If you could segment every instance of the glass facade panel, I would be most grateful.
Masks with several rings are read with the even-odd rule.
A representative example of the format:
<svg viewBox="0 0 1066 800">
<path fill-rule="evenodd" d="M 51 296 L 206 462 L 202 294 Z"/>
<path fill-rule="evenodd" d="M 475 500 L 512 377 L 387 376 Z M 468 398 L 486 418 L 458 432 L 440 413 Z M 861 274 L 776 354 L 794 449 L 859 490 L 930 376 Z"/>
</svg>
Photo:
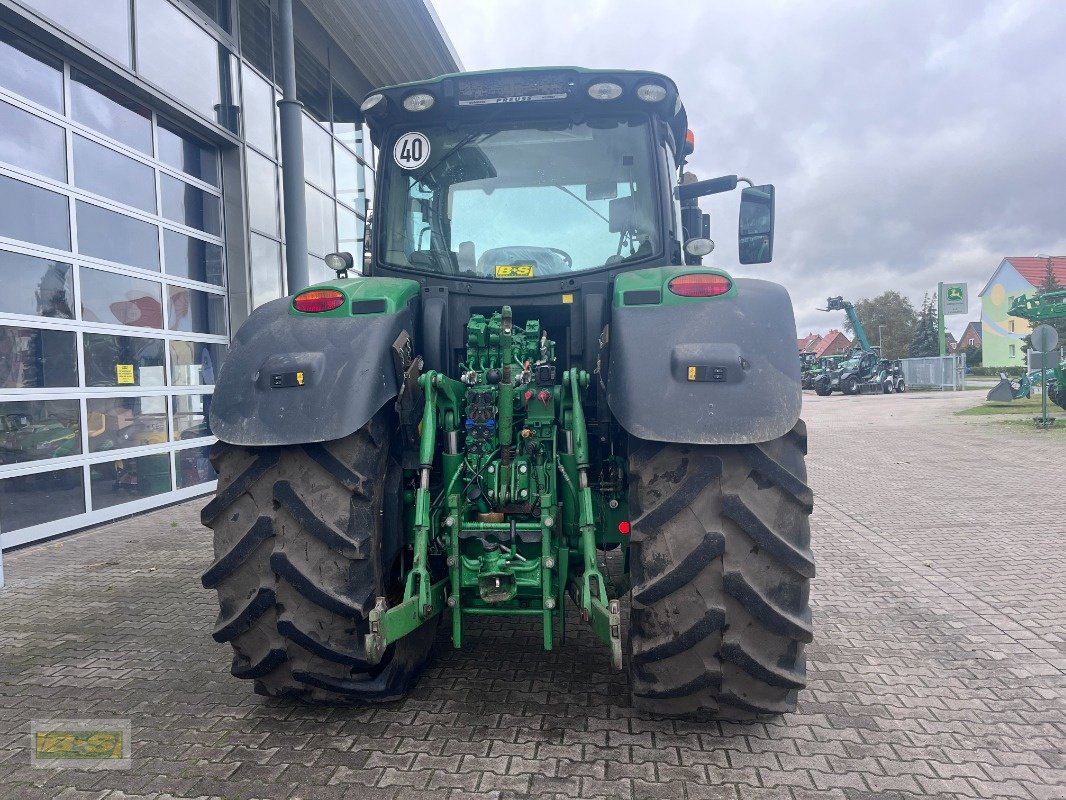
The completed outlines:
<svg viewBox="0 0 1066 800">
<path fill-rule="evenodd" d="M 185 488 L 216 480 L 217 475 L 209 460 L 211 445 L 203 446 L 175 451 L 176 476 L 178 488 Z"/>
<path fill-rule="evenodd" d="M 166 382 L 164 363 L 164 344 L 162 339 L 156 339 L 108 334 L 85 333 L 83 337 L 86 380 L 86 385 L 95 387 L 164 386 Z"/>
<path fill-rule="evenodd" d="M 85 321 L 153 328 L 163 328 L 162 307 L 162 287 L 156 282 L 83 267 L 80 272 L 82 317 Z"/>
<path fill-rule="evenodd" d="M 308 256 L 308 266 L 309 280 L 311 284 L 336 279 L 336 273 L 327 266 L 323 258 L 310 254 Z"/>
<path fill-rule="evenodd" d="M 9 532 L 47 523 L 80 514 L 85 512 L 83 481 L 83 471 L 80 466 L 66 469 L 8 478 L 0 480 L 0 529 Z"/>
<path fill-rule="evenodd" d="M 232 33 L 232 29 L 230 9 L 230 0 L 190 0 L 190 3 L 200 10 L 207 18 L 216 24 L 219 28 L 228 33 Z"/>
<path fill-rule="evenodd" d="M 56 193 L 0 174 L 0 235 L 63 250 L 70 250 L 69 214 L 67 197 Z"/>
<path fill-rule="evenodd" d="M 271 9 L 261 0 L 243 0 L 238 6 L 241 54 L 245 58 L 270 79 L 274 76 L 273 65 L 271 21 Z"/>
<path fill-rule="evenodd" d="M 74 183 L 80 188 L 151 213 L 156 211 L 155 171 L 147 165 L 79 135 L 75 134 L 73 144 Z"/>
<path fill-rule="evenodd" d="M 70 89 L 71 95 L 71 114 L 75 120 L 118 141 L 147 154 L 152 154 L 152 130 L 150 113 L 147 109 L 94 77 L 72 68 Z"/>
<path fill-rule="evenodd" d="M 80 405 L 77 399 L 0 402 L 0 465 L 21 463 L 77 455 L 82 453 Z"/>
<path fill-rule="evenodd" d="M 335 164 L 336 198 L 341 201 L 361 211 L 365 211 L 365 175 L 364 168 L 353 154 L 340 144 L 335 142 Z"/>
<path fill-rule="evenodd" d="M 249 223 L 252 228 L 277 236 L 279 231 L 278 192 L 277 185 L 277 168 L 272 162 L 260 155 L 246 148 L 247 166 Z"/>
<path fill-rule="evenodd" d="M 66 181 L 65 135 L 62 128 L 26 111 L 4 102 L 0 102 L 0 160 L 22 169 L 59 181 Z"/>
<path fill-rule="evenodd" d="M 160 184 L 163 216 L 177 223 L 196 228 L 210 234 L 217 236 L 221 236 L 221 201 L 219 197 L 165 174 L 160 174 Z"/>
<path fill-rule="evenodd" d="M 78 386 L 78 367 L 76 334 L 72 331 L 55 330 L 8 326 L 0 326 L 0 389 L 46 389 Z"/>
<path fill-rule="evenodd" d="M 130 66 L 130 20 L 128 0 L 92 0 L 91 14 L 84 0 L 23 0 L 24 2 L 77 36 L 81 40 L 125 65 Z"/>
<path fill-rule="evenodd" d="M 303 120 L 303 147 L 305 166 L 305 178 L 310 182 L 327 191 L 332 192 L 332 174 L 331 151 L 332 141 L 330 135 L 319 125 L 304 115 Z"/>
<path fill-rule="evenodd" d="M 171 457 L 169 453 L 155 454 L 90 465 L 90 491 L 93 509 L 107 508 L 171 491 Z"/>
<path fill-rule="evenodd" d="M 80 253 L 98 258 L 145 269 L 159 271 L 158 226 L 79 200 L 76 203 L 78 232 L 78 249 Z"/>
<path fill-rule="evenodd" d="M 245 69 L 243 74 L 245 140 L 272 157 L 275 155 L 275 139 L 274 122 L 276 110 L 273 87 L 251 70 Z"/>
<path fill-rule="evenodd" d="M 170 286 L 168 307 L 169 315 L 169 326 L 171 330 L 226 336 L 225 296 L 176 286 Z"/>
<path fill-rule="evenodd" d="M 363 220 L 344 206 L 337 205 L 338 252 L 348 252 L 353 254 L 357 272 L 361 272 L 362 258 Z"/>
<path fill-rule="evenodd" d="M 157 127 L 159 158 L 162 162 L 216 187 L 219 185 L 219 160 L 218 149 L 202 142 L 164 120 L 159 120 Z"/>
<path fill-rule="evenodd" d="M 306 197 L 307 232 L 309 251 L 323 256 L 336 250 L 334 212 L 335 203 L 330 197 L 308 186 L 305 193 Z"/>
<path fill-rule="evenodd" d="M 60 113 L 64 109 L 62 61 L 42 52 L 7 29 L 0 28 L 0 85 L 31 101 Z"/>
<path fill-rule="evenodd" d="M 360 145 L 362 140 L 361 129 L 362 118 L 356 101 L 334 83 L 332 87 L 332 111 L 333 135 L 339 140 L 353 149 Z"/>
<path fill-rule="evenodd" d="M 167 0 L 137 0 L 137 64 L 139 72 L 165 90 L 208 118 L 216 119 L 220 102 L 219 45 L 213 38 Z"/>
<path fill-rule="evenodd" d="M 222 252 L 222 247 L 169 229 L 163 229 L 164 245 L 165 267 L 167 274 L 222 286 L 224 282 L 224 270 Z"/>
<path fill-rule="evenodd" d="M 281 274 L 281 250 L 280 243 L 252 232 L 250 237 L 251 241 L 250 254 L 252 302 L 252 307 L 255 308 L 271 300 L 281 297 L 283 293 L 283 286 Z"/>
<path fill-rule="evenodd" d="M 101 452 L 162 443 L 168 440 L 166 396 L 90 398 L 86 400 L 90 452 Z"/>
<path fill-rule="evenodd" d="M 294 47 L 295 57 L 296 87 L 297 99 L 305 105 L 305 111 L 321 122 L 329 122 L 330 80 L 328 71 L 306 46 L 297 40 Z"/>
<path fill-rule="evenodd" d="M 22 314 L 65 319 L 73 319 L 74 290 L 72 265 L 66 263 L 0 250 L 0 313 Z"/>
<path fill-rule="evenodd" d="M 214 385 L 218 372 L 225 360 L 226 346 L 219 344 L 200 342 L 174 340 L 170 342 L 171 377 L 173 385 L 182 386 Z"/>
<path fill-rule="evenodd" d="M 210 405 L 212 396 L 208 394 L 182 394 L 171 396 L 171 403 L 173 423 L 172 439 L 178 441 L 205 437 L 211 435 L 209 420 Z"/>
</svg>

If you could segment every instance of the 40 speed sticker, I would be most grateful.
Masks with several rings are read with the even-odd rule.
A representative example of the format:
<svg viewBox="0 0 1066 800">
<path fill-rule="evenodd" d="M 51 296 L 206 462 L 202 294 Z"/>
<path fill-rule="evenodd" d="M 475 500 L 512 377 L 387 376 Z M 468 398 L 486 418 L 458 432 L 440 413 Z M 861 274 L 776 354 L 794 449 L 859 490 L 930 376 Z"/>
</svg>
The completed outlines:
<svg viewBox="0 0 1066 800">
<path fill-rule="evenodd" d="M 430 143 L 427 137 L 419 132 L 410 132 L 402 135 L 395 144 L 393 154 L 395 163 L 402 168 L 408 170 L 417 169 L 426 163 L 430 155 Z"/>
</svg>

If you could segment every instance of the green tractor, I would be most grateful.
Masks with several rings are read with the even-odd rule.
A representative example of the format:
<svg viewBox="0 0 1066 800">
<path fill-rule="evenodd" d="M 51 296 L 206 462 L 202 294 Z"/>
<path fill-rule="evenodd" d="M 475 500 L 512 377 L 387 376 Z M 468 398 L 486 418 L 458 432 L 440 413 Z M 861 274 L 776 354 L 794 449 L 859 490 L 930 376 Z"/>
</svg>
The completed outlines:
<svg viewBox="0 0 1066 800">
<path fill-rule="evenodd" d="M 693 144 L 675 83 L 651 72 L 551 68 L 462 74 L 374 91 L 362 104 L 379 156 L 375 212 L 358 277 L 351 254 L 331 255 L 337 278 L 259 307 L 237 332 L 210 408 L 218 491 L 201 516 L 215 533 L 215 560 L 202 578 L 221 603 L 214 639 L 233 645 L 232 674 L 253 680 L 257 693 L 331 704 L 388 701 L 402 697 L 418 680 L 445 617 L 454 648 L 469 646 L 471 621 L 522 621 L 541 630 L 545 651 L 565 644 L 567 603 L 615 669 L 628 668 L 633 706 L 655 713 L 746 718 L 792 710 L 805 680 L 804 644 L 811 641 L 809 515 L 812 511 L 792 303 L 783 286 L 699 265 L 712 245 L 696 198 L 737 188 L 738 176 L 681 183 L 681 170 Z M 772 254 L 773 186 L 744 187 L 740 203 L 739 258 L 744 264 L 769 262 Z"/>
</svg>

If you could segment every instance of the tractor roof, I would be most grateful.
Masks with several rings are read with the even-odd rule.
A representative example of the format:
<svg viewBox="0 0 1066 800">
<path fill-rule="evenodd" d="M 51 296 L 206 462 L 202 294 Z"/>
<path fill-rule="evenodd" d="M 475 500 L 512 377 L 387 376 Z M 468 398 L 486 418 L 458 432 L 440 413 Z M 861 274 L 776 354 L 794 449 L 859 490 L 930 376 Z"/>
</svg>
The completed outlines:
<svg viewBox="0 0 1066 800">
<path fill-rule="evenodd" d="M 393 126 L 443 122 L 533 119 L 549 116 L 586 116 L 591 113 L 653 113 L 670 126 L 679 158 L 684 151 L 687 117 L 675 83 L 668 77 L 657 72 L 628 70 L 597 70 L 568 66 L 503 69 L 446 74 L 432 79 L 379 88 L 369 94 L 362 104 L 378 95 L 383 98 L 364 111 L 373 142 L 380 147 L 385 130 Z M 595 99 L 589 94 L 590 87 L 605 82 L 621 87 L 621 93 L 610 99 Z M 651 83 L 666 90 L 662 99 L 651 102 L 639 99 L 637 89 Z M 406 110 L 403 103 L 406 99 L 420 93 L 432 96 L 432 104 L 419 110 Z"/>
</svg>

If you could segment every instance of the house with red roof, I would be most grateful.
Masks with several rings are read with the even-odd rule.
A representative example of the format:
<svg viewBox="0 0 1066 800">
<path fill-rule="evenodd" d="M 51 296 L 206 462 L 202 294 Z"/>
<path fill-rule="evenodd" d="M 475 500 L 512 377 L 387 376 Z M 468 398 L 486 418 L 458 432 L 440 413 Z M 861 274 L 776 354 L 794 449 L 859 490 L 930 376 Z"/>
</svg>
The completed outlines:
<svg viewBox="0 0 1066 800">
<path fill-rule="evenodd" d="M 1037 256 L 1033 257 L 1007 257 L 1002 260 L 979 294 L 981 301 L 981 345 L 984 365 L 994 367 L 1025 366 L 1025 357 L 1022 348 L 1024 338 L 1032 329 L 1026 320 L 1010 316 L 1007 312 L 1015 298 L 1023 294 L 1032 296 L 1043 281 L 1049 264 L 1057 282 L 1066 287 L 1066 256 Z M 967 342 L 967 335 L 963 334 L 963 342 Z"/>
<path fill-rule="evenodd" d="M 815 354 L 818 358 L 846 353 L 850 348 L 852 344 L 851 340 L 843 333 L 839 330 L 833 329 L 820 339 L 814 350 Z"/>
<path fill-rule="evenodd" d="M 814 333 L 810 333 L 805 337 L 798 339 L 798 348 L 799 352 L 813 353 L 818 343 L 822 340 L 822 335 Z"/>
</svg>

